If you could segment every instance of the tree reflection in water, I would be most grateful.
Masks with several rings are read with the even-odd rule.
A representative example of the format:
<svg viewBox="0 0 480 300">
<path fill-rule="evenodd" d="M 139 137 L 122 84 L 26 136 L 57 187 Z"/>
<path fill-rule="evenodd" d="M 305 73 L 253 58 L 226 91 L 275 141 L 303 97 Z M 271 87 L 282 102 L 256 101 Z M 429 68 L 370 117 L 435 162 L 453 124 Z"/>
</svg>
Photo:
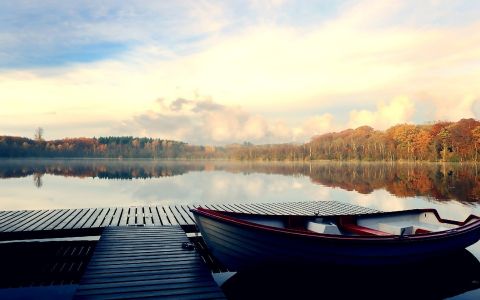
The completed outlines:
<svg viewBox="0 0 480 300">
<path fill-rule="evenodd" d="M 463 251 L 446 256 L 436 258 L 430 261 L 418 264 L 394 266 L 368 267 L 310 266 L 306 268 L 279 266 L 275 268 L 239 272 L 223 284 L 222 288 L 229 299 L 441 299 L 454 296 L 480 288 L 480 263 L 469 251 Z"/>
<path fill-rule="evenodd" d="M 37 188 L 41 188 L 43 184 L 42 179 L 42 178 L 44 174 L 45 173 L 40 173 L 36 172 L 33 174 L 33 178 L 34 184 Z"/>
<path fill-rule="evenodd" d="M 163 161 L 141 160 L 4 160 L 0 162 L 0 178 L 22 177 L 34 175 L 34 182 L 37 187 L 42 187 L 41 175 L 46 174 L 63 176 L 84 177 L 107 179 L 146 179 L 181 175 L 189 172 L 202 171 L 222 171 L 247 174 L 255 173 L 288 175 L 293 176 L 306 176 L 314 183 L 329 187 L 336 187 L 346 190 L 354 190 L 363 194 L 369 194 L 376 190 L 383 189 L 398 197 L 404 197 L 423 196 L 435 201 L 456 200 L 466 204 L 480 202 L 480 172 L 477 164 L 404 163 L 371 163 L 325 162 L 302 163 L 282 162 L 236 162 L 214 161 Z"/>
</svg>

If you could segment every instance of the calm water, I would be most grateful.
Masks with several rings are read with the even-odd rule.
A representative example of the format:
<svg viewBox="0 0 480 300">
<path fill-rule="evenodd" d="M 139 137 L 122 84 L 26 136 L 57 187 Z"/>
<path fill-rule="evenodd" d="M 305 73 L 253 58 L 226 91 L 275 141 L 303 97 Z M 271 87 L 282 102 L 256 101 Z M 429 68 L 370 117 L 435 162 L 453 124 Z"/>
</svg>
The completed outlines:
<svg viewBox="0 0 480 300">
<path fill-rule="evenodd" d="M 158 204 L 162 205 L 175 204 L 228 203 L 303 201 L 335 200 L 375 208 L 383 211 L 429 207 L 436 208 L 444 218 L 463 220 L 470 214 L 480 214 L 480 166 L 469 164 L 347 163 L 278 163 L 130 161 L 88 160 L 0 160 L 0 210 L 100 207 Z M 480 260 L 480 243 L 467 249 Z M 459 296 L 469 299 L 480 297 L 478 289 Z"/>
</svg>

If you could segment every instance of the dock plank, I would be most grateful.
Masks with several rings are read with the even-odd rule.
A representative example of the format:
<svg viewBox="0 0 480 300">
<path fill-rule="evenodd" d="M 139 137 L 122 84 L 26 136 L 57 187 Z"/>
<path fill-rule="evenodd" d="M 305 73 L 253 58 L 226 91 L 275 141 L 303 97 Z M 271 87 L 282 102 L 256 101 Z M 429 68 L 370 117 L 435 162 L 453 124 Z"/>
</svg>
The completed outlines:
<svg viewBox="0 0 480 300">
<path fill-rule="evenodd" d="M 47 219 L 41 224 L 37 227 L 36 226 L 35 230 L 43 230 L 45 229 L 53 223 L 59 220 L 62 220 L 67 214 L 68 216 L 69 210 L 67 209 L 61 209 L 56 215 L 51 217 Z"/>
<path fill-rule="evenodd" d="M 185 207 L 186 206 L 179 205 L 175 205 L 175 207 L 179 213 L 180 213 L 184 220 L 185 220 L 186 224 L 190 225 L 194 225 L 195 223 L 192 217 L 187 213 L 183 207 Z"/>
<path fill-rule="evenodd" d="M 8 218 L 2 219 L 0 227 L 0 231 L 6 231 L 10 228 L 17 226 L 21 223 L 30 220 L 43 211 L 29 211 L 29 214 L 24 215 L 20 215 L 23 217 L 15 217 L 15 214 L 12 218 Z"/>
<path fill-rule="evenodd" d="M 168 217 L 165 211 L 163 206 L 156 206 L 156 210 L 160 218 L 163 225 L 172 225 L 168 218 Z"/>
<path fill-rule="evenodd" d="M 196 207 L 203 207 L 217 210 L 246 213 L 309 215 L 339 215 L 373 213 L 377 210 L 338 201 L 298 201 L 296 202 L 274 203 L 237 203 L 190 205 L 150 206 L 124 207 L 98 208 L 38 210 L 0 211 L 0 233 L 6 233 L 57 230 L 86 230 L 111 226 L 141 225 L 156 226 L 184 225 L 189 226 L 196 224 L 190 209 Z"/>
<path fill-rule="evenodd" d="M 17 211 L 10 212 L 3 218 L 2 219 L 2 224 L 6 224 L 8 222 L 15 222 L 15 221 L 20 219 L 28 213 L 29 212 L 24 210 L 21 210 Z"/>
<path fill-rule="evenodd" d="M 171 226 L 172 225 L 178 225 L 178 223 L 176 219 L 171 211 L 168 206 L 163 206 L 162 208 L 165 213 L 167 216 L 168 220 Z"/>
<path fill-rule="evenodd" d="M 75 217 L 69 220 L 69 222 L 62 228 L 65 229 L 73 229 L 73 227 L 91 210 L 89 209 L 81 209 L 79 213 L 75 215 Z"/>
<path fill-rule="evenodd" d="M 94 226 L 92 225 L 96 222 L 100 215 L 105 209 L 101 208 L 97 208 L 91 215 L 86 222 L 81 225 L 81 228 L 90 228 Z"/>
<path fill-rule="evenodd" d="M 168 208 L 172 213 L 174 216 L 176 220 L 179 225 L 187 225 L 187 223 L 184 219 L 183 217 L 178 211 L 175 205 L 169 205 Z"/>
<path fill-rule="evenodd" d="M 119 222 L 118 226 L 126 226 L 127 224 L 129 213 L 129 212 L 131 208 L 127 207 L 126 207 L 122 209 L 122 213 Z"/>
<path fill-rule="evenodd" d="M 58 218 L 52 222 L 47 226 L 43 229 L 46 230 L 52 230 L 65 220 L 69 218 L 75 211 L 76 210 L 70 209 L 68 211 L 59 218 Z"/>
<path fill-rule="evenodd" d="M 159 226 L 163 225 L 159 216 L 156 206 L 151 206 L 149 208 L 151 212 L 152 222 L 153 220 L 153 225 L 158 226 Z"/>
<path fill-rule="evenodd" d="M 192 206 L 183 205 L 181 206 L 182 208 L 189 217 L 191 221 L 191 223 L 192 221 L 194 225 L 195 224 L 195 220 L 192 212 L 190 211 L 191 207 Z"/>
<path fill-rule="evenodd" d="M 120 221 L 121 213 L 122 215 L 123 208 L 119 207 L 118 207 L 114 209 L 116 210 L 115 211 L 111 221 L 110 226 L 118 226 Z"/>
<path fill-rule="evenodd" d="M 63 229 L 74 219 L 84 210 L 82 209 L 74 209 L 71 214 L 64 219 L 60 221 L 57 225 L 53 227 L 54 230 L 61 229 Z"/>
<path fill-rule="evenodd" d="M 151 207 L 147 206 L 142 208 L 143 209 L 144 217 L 144 224 L 147 226 L 155 225 L 154 224 L 153 216 L 151 211 Z"/>
<path fill-rule="evenodd" d="M 101 225 L 106 217 L 110 210 L 110 208 L 103 208 L 99 215 L 97 217 L 95 221 L 95 222 L 92 223 L 91 226 L 93 228 L 101 227 Z"/>
<path fill-rule="evenodd" d="M 210 272 L 201 258 L 194 250 L 182 249 L 181 244 L 189 241 L 180 226 L 161 226 L 133 227 L 109 227 L 105 229 L 77 289 L 74 299 L 138 299 L 156 297 L 179 299 L 211 299 L 215 298 L 224 299 L 223 293 L 214 281 Z M 153 241 L 164 246 L 149 247 L 147 254 L 144 249 Z"/>
<path fill-rule="evenodd" d="M 40 218 L 36 219 L 32 222 L 29 224 L 24 225 L 26 226 L 22 226 L 22 231 L 32 231 L 34 230 L 52 218 L 54 218 L 62 211 L 60 210 L 49 210 L 49 213 L 45 215 Z"/>
<path fill-rule="evenodd" d="M 133 226 L 131 225 L 136 225 L 137 211 L 138 208 L 136 207 L 131 207 L 129 210 L 128 214 L 127 225 Z"/>
<path fill-rule="evenodd" d="M 95 212 L 95 211 L 99 209 L 90 208 L 76 223 L 76 224 L 73 225 L 72 229 L 82 228 L 85 223 L 87 223 L 92 216 Z"/>
</svg>

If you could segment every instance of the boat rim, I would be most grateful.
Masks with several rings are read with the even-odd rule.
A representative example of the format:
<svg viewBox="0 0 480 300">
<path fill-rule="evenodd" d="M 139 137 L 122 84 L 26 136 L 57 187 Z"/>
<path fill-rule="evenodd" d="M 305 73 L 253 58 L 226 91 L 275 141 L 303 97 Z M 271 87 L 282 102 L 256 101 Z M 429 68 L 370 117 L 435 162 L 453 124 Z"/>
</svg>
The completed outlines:
<svg viewBox="0 0 480 300">
<path fill-rule="evenodd" d="M 460 227 L 447 230 L 435 232 L 425 233 L 417 235 L 398 235 L 374 236 L 348 236 L 342 235 L 326 234 L 286 228 L 280 228 L 242 220 L 233 216 L 260 216 L 271 217 L 275 216 L 284 217 L 293 216 L 288 214 L 283 215 L 253 214 L 237 212 L 231 212 L 214 210 L 200 207 L 189 210 L 192 212 L 211 219 L 222 220 L 231 224 L 272 233 L 292 235 L 316 239 L 343 240 L 381 241 L 401 241 L 408 242 L 422 240 L 428 240 L 446 238 L 451 236 L 464 234 L 473 230 L 480 228 L 480 217 L 472 214 L 467 217 L 463 222 L 445 219 L 441 218 L 436 209 L 414 209 L 401 211 L 369 213 L 365 214 L 355 214 L 355 217 L 383 215 L 394 215 L 409 212 L 418 212 L 420 213 L 429 212 L 433 213 L 438 220 L 443 223 L 458 225 Z M 330 215 L 327 217 L 332 217 L 353 216 L 351 215 L 340 214 L 338 215 Z M 292 215 L 300 217 L 317 217 L 314 215 Z M 467 223 L 475 218 L 477 220 L 469 223 Z"/>
</svg>

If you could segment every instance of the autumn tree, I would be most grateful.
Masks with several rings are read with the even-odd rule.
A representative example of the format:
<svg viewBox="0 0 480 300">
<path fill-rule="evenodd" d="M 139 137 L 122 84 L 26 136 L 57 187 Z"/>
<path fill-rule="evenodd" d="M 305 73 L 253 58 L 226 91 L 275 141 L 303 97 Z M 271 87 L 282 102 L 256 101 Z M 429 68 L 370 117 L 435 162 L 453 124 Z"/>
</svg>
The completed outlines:
<svg viewBox="0 0 480 300">
<path fill-rule="evenodd" d="M 450 133 L 448 129 L 444 128 L 442 128 L 438 134 L 439 139 L 440 138 L 442 145 L 442 161 L 444 161 L 445 162 L 447 160 L 448 146 L 449 141 L 450 137 Z"/>
<path fill-rule="evenodd" d="M 480 142 L 480 125 L 476 127 L 472 130 L 472 132 L 473 140 L 475 152 L 475 161 L 478 161 L 478 153 Z"/>
</svg>

